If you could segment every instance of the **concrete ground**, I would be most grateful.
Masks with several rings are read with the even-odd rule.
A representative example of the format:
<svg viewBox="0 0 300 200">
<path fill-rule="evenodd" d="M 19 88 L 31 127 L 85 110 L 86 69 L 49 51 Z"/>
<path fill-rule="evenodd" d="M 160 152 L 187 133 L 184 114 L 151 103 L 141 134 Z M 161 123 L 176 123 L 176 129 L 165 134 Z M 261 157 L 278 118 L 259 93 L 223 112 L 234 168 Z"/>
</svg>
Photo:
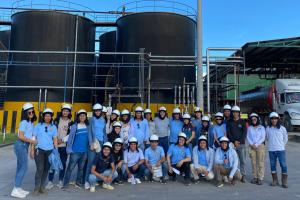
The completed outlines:
<svg viewBox="0 0 300 200">
<path fill-rule="evenodd" d="M 39 195 L 37 198 L 30 195 L 26 199 L 62 200 L 73 199 L 73 200 L 80 199 L 115 199 L 119 198 L 123 200 L 132 199 L 152 200 L 157 199 L 171 200 L 220 199 L 224 200 L 228 199 L 232 200 L 236 199 L 243 200 L 258 199 L 262 200 L 267 199 L 277 200 L 286 199 L 300 199 L 300 172 L 299 168 L 300 164 L 300 143 L 289 142 L 287 146 L 287 159 L 289 175 L 289 189 L 284 189 L 280 187 L 270 187 L 269 184 L 271 181 L 268 156 L 266 158 L 266 176 L 264 184 L 261 186 L 254 185 L 249 182 L 251 178 L 250 161 L 248 157 L 247 164 L 248 173 L 247 178 L 247 183 L 243 184 L 239 183 L 235 186 L 226 185 L 222 188 L 217 188 L 213 185 L 209 183 L 192 184 L 191 186 L 185 186 L 179 182 L 175 183 L 171 182 L 166 185 L 162 185 L 158 183 L 144 183 L 137 185 L 126 184 L 122 186 L 116 186 L 114 191 L 108 191 L 98 187 L 96 193 L 91 193 L 78 188 L 72 187 L 66 191 L 61 190 L 57 188 L 52 189 L 47 195 Z M 13 150 L 13 146 L 8 146 L 6 147 L 0 148 L 0 199 L 3 200 L 11 199 L 10 194 L 13 185 L 16 163 L 16 159 Z M 23 184 L 24 189 L 32 191 L 34 184 L 34 179 L 35 165 L 33 161 L 30 161 L 28 171 Z"/>
</svg>

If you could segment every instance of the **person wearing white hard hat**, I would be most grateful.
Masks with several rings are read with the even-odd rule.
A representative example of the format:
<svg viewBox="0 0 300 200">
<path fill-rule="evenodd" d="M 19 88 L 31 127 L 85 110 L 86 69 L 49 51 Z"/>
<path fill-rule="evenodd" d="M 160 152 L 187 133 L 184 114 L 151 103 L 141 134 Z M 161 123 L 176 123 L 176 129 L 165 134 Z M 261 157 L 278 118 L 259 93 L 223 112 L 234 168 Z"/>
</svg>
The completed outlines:
<svg viewBox="0 0 300 200">
<path fill-rule="evenodd" d="M 202 109 L 199 107 L 195 107 L 194 110 L 194 114 L 191 121 L 192 121 L 192 123 L 195 128 L 195 138 L 198 138 L 200 135 L 201 130 L 202 126 Z"/>
<path fill-rule="evenodd" d="M 168 170 L 168 174 L 172 179 L 172 181 L 176 181 L 176 175 L 180 175 L 179 174 L 184 172 L 184 184 L 186 185 L 190 185 L 190 172 L 191 154 L 190 150 L 186 144 L 187 138 L 186 134 L 182 132 L 178 134 L 178 139 L 176 144 L 172 144 L 169 149 L 167 155 Z"/>
<path fill-rule="evenodd" d="M 288 141 L 288 137 L 286 128 L 284 126 L 280 125 L 279 117 L 278 113 L 274 112 L 271 112 L 269 118 L 270 118 L 270 122 L 266 129 L 266 137 L 268 144 L 269 157 L 270 161 L 271 173 L 273 181 L 272 180 L 271 186 L 275 186 L 279 185 L 276 166 L 277 164 L 277 158 L 280 164 L 281 170 L 282 177 L 281 175 L 282 187 L 284 188 L 288 188 L 287 178 L 288 178 L 287 170 L 286 155 L 285 147 Z"/>
<path fill-rule="evenodd" d="M 260 123 L 259 117 L 256 113 L 252 113 L 249 118 L 250 120 L 250 125 L 247 129 L 247 140 L 249 144 L 249 154 L 252 166 L 252 174 L 253 178 L 251 181 L 251 183 L 259 185 L 262 185 L 264 177 L 265 165 L 265 145 L 266 133 L 265 129 Z"/>
<path fill-rule="evenodd" d="M 108 135 L 112 132 L 113 126 L 112 126 L 115 121 L 118 121 L 118 117 L 119 118 L 121 114 L 119 110 L 116 109 L 112 111 L 111 115 L 108 115 L 107 119 L 106 128 L 106 134 Z"/>
<path fill-rule="evenodd" d="M 214 151 L 212 148 L 208 147 L 208 141 L 206 136 L 203 135 L 198 138 L 198 145 L 193 148 L 193 164 L 191 164 L 191 170 L 194 180 L 197 181 L 199 180 L 199 175 L 209 181 L 213 179 L 214 177 L 213 169 L 214 157 Z"/>
<path fill-rule="evenodd" d="M 240 168 L 242 176 L 242 182 L 246 181 L 245 176 L 246 178 L 246 156 L 247 156 L 245 143 L 247 131 L 246 124 L 244 120 L 240 118 L 240 108 L 237 106 L 233 106 L 231 110 L 233 117 L 227 122 L 226 127 L 226 135 L 228 138 L 234 145 L 240 161 Z"/>
<path fill-rule="evenodd" d="M 144 175 L 145 168 L 144 164 L 145 160 L 143 152 L 139 147 L 138 149 L 138 139 L 132 136 L 129 140 L 129 147 L 125 150 L 124 151 L 124 166 L 123 170 L 124 174 L 124 178 L 127 178 L 127 181 L 133 184 L 135 183 L 139 184 L 141 183 L 141 179 Z"/>
<path fill-rule="evenodd" d="M 181 112 L 179 108 L 174 108 L 172 113 L 172 117 L 170 119 L 170 132 L 169 141 L 170 145 L 176 143 L 178 139 L 178 135 L 182 130 L 183 125 L 183 121 L 181 119 Z"/>
<path fill-rule="evenodd" d="M 106 121 L 107 123 L 107 111 L 108 113 L 107 107 L 106 107 L 102 105 L 101 116 L 102 114 L 102 116 Z"/>
<path fill-rule="evenodd" d="M 103 181 L 102 187 L 105 189 L 109 190 L 113 190 L 114 188 L 111 184 L 118 176 L 118 174 L 115 169 L 114 158 L 113 160 L 112 151 L 112 144 L 109 142 L 105 142 L 102 148 L 101 153 L 97 154 L 93 162 L 92 166 L 91 173 L 89 176 L 89 181 L 91 185 L 90 188 L 90 192 L 95 192 L 95 186 L 98 181 Z"/>
<path fill-rule="evenodd" d="M 121 185 L 123 184 L 122 178 L 123 178 L 122 168 L 124 161 L 123 148 L 123 144 L 124 142 L 122 138 L 116 138 L 113 143 L 113 148 L 112 153 L 114 160 L 114 162 L 118 176 L 115 180 L 115 183 Z"/>
<path fill-rule="evenodd" d="M 115 121 L 112 125 L 113 129 L 111 133 L 108 136 L 108 141 L 112 143 L 114 142 L 116 138 L 121 138 L 121 131 L 122 123 L 118 121 Z"/>
<path fill-rule="evenodd" d="M 146 145 L 148 141 L 150 136 L 149 129 L 148 121 L 147 120 L 143 118 L 142 111 L 143 113 L 143 108 L 139 106 L 135 109 L 135 116 L 130 121 L 131 128 L 130 129 L 130 137 L 134 137 L 137 138 L 138 142 L 138 147 L 144 151 L 145 149 L 145 145 Z"/>
<path fill-rule="evenodd" d="M 202 124 L 200 132 L 200 136 L 205 136 L 207 138 L 208 142 L 208 147 L 213 148 L 214 137 L 213 136 L 213 127 L 210 122 L 210 118 L 207 116 L 203 116 L 202 119 Z"/>
<path fill-rule="evenodd" d="M 123 109 L 121 113 L 121 117 L 120 119 L 122 123 L 121 132 L 121 137 L 123 140 L 123 148 L 127 148 L 128 144 L 128 140 L 130 135 L 130 127 L 131 127 L 130 123 L 131 115 L 129 110 L 125 109 L 124 110 Z"/>
<path fill-rule="evenodd" d="M 187 139 L 186 144 L 189 146 L 191 153 L 194 145 L 195 147 L 195 135 L 196 137 L 195 129 L 194 125 L 191 122 L 191 116 L 187 113 L 183 115 L 183 121 L 184 123 L 182 128 L 182 132 L 183 132 L 187 135 Z"/>
<path fill-rule="evenodd" d="M 14 146 L 14 151 L 17 158 L 17 165 L 14 183 L 14 187 L 11 193 L 11 196 L 17 198 L 25 198 L 29 193 L 29 191 L 27 191 L 23 190 L 21 186 L 22 186 L 23 178 L 24 178 L 27 171 L 28 159 L 28 150 L 30 146 L 36 144 L 36 140 L 35 140 L 33 135 L 34 125 L 35 120 L 36 121 L 37 117 L 36 117 L 33 104 L 29 103 L 25 103 L 22 108 L 21 123 L 20 121 L 18 132 L 18 138 L 15 143 Z"/>
<path fill-rule="evenodd" d="M 238 156 L 236 152 L 233 147 L 229 144 L 230 142 L 228 138 L 224 136 L 224 137 L 220 138 L 220 147 L 217 148 L 215 153 L 214 164 L 214 170 L 217 182 L 217 187 L 222 187 L 223 185 L 222 179 L 224 175 L 225 176 L 228 177 L 229 182 L 233 185 L 235 185 L 235 181 L 237 180 L 241 180 L 242 178 L 241 174 L 238 167 L 239 161 Z"/>
<path fill-rule="evenodd" d="M 151 109 L 145 109 L 144 112 L 144 117 L 148 122 L 149 130 L 149 134 L 150 136 L 158 134 L 156 133 L 155 124 L 152 118 L 152 113 Z M 149 144 L 150 146 L 150 143 L 146 143 Z"/>
<path fill-rule="evenodd" d="M 213 127 L 213 132 L 214 140 L 213 144 L 214 142 L 214 148 L 218 148 L 220 145 L 219 139 L 223 137 L 224 136 L 226 136 L 226 126 L 223 122 L 224 120 L 223 113 L 219 112 L 215 114 L 215 119 L 216 123 Z"/>
<path fill-rule="evenodd" d="M 160 179 L 161 183 L 166 184 L 167 168 L 167 166 L 165 162 L 165 154 L 164 149 L 160 146 L 159 145 L 159 138 L 157 135 L 153 135 L 149 138 L 151 146 L 146 149 L 145 152 L 145 162 L 146 166 L 145 173 L 145 177 L 149 178 L 150 181 L 154 180 L 158 181 Z"/>
<path fill-rule="evenodd" d="M 225 124 L 229 121 L 232 116 L 231 110 L 231 106 L 229 104 L 225 104 L 227 105 L 224 105 L 223 109 L 224 121 Z"/>
<path fill-rule="evenodd" d="M 170 125 L 170 121 L 167 115 L 167 109 L 164 107 L 160 107 L 158 111 L 158 116 L 154 118 L 155 129 L 156 134 L 159 138 L 159 145 L 164 149 L 165 155 L 167 152 L 169 147 L 169 143 Z"/>
<path fill-rule="evenodd" d="M 84 173 L 90 174 L 90 169 L 84 170 L 85 164 L 87 160 L 88 150 L 94 150 L 94 144 L 92 138 L 92 134 L 89 130 L 89 122 L 87 118 L 87 113 L 85 109 L 81 109 L 77 112 L 76 121 L 70 128 L 70 133 L 68 138 L 67 147 L 67 152 L 69 155 L 69 161 L 64 180 L 63 187 L 68 188 L 72 172 L 76 166 L 78 166 L 77 173 L 76 185 L 80 187 L 85 183 L 85 178 Z"/>
<path fill-rule="evenodd" d="M 46 193 L 45 184 L 48 174 L 50 166 L 48 159 L 49 156 L 55 148 L 56 152 L 58 146 L 57 139 L 57 129 L 53 122 L 53 112 L 51 108 L 46 108 L 43 112 L 41 121 L 36 125 L 33 132 L 33 136 L 36 138 L 37 142 L 36 146 L 32 148 L 32 154 L 34 157 L 36 165 L 35 184 L 34 195 L 38 195 L 40 193 Z"/>
</svg>

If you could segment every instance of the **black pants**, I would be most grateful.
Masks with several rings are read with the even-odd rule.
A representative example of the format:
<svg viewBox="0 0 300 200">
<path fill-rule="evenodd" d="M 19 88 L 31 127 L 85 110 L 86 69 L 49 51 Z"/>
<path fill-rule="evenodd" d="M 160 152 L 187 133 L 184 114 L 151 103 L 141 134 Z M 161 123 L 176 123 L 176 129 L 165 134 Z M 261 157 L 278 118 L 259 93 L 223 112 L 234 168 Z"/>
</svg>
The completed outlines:
<svg viewBox="0 0 300 200">
<path fill-rule="evenodd" d="M 184 178 L 186 180 L 190 179 L 190 162 L 184 162 L 180 168 L 177 167 L 176 164 L 172 165 L 172 167 L 177 169 L 178 170 L 182 173 L 184 172 L 185 175 Z M 168 175 L 171 177 L 176 177 L 176 173 L 174 171 L 172 174 L 168 172 Z"/>
<path fill-rule="evenodd" d="M 52 151 L 53 150 L 47 151 L 41 149 L 37 149 L 35 152 L 35 157 L 34 157 L 36 165 L 35 184 L 35 189 L 38 190 L 45 187 L 45 182 L 47 178 L 50 166 L 48 159 L 48 158 Z"/>
</svg>

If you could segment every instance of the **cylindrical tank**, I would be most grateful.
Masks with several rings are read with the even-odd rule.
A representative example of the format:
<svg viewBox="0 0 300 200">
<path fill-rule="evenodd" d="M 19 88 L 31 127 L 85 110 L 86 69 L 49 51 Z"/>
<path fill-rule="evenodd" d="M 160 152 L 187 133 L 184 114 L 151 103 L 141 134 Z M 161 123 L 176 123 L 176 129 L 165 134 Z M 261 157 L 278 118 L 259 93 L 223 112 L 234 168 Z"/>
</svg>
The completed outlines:
<svg viewBox="0 0 300 200">
<path fill-rule="evenodd" d="M 152 55 L 173 56 L 195 56 L 195 37 L 196 25 L 195 21 L 188 17 L 174 13 L 156 12 L 146 12 L 140 13 L 130 14 L 122 17 L 117 20 L 117 51 L 124 52 L 139 52 L 140 48 L 144 48 L 146 53 L 151 53 Z M 172 88 L 176 85 L 182 84 L 185 77 L 186 82 L 195 82 L 195 67 L 177 67 L 163 66 L 164 65 L 158 67 L 152 66 L 151 83 L 152 87 L 163 87 Z M 139 76 L 138 75 L 138 68 L 130 69 L 121 67 L 119 76 L 120 78 L 120 84 L 124 87 L 134 87 L 138 85 Z M 173 95 L 173 90 L 152 92 L 151 102 L 156 103 L 173 103 L 174 93 Z M 122 57 L 123 62 L 139 62 L 138 57 L 129 56 L 127 57 Z M 172 65 L 177 63 L 168 63 Z M 148 74 L 146 70 L 144 74 Z"/>
<path fill-rule="evenodd" d="M 75 47 L 76 41 L 76 28 L 77 30 L 77 51 L 93 52 L 95 47 L 95 30 L 94 23 L 90 20 L 83 17 L 70 14 L 52 11 L 25 11 L 12 15 L 11 38 L 10 50 L 38 51 L 76 51 Z M 8 85 L 26 85 L 35 86 L 39 85 L 44 86 L 72 86 L 73 78 L 73 69 L 74 55 L 68 54 L 33 54 L 15 53 L 10 55 L 10 58 L 13 62 L 8 71 Z M 92 76 L 94 72 L 94 68 L 90 67 L 88 63 L 94 62 L 94 55 L 86 55 L 78 54 L 76 61 L 76 81 L 75 86 L 92 86 Z M 6 100 L 9 101 L 37 101 L 39 92 L 36 90 L 25 90 L 9 89 Z M 64 90 L 48 89 L 47 101 L 54 102 L 71 101 L 71 90 L 67 90 L 66 94 Z M 91 91 L 83 90 L 75 90 L 75 102 L 91 102 Z"/>
</svg>

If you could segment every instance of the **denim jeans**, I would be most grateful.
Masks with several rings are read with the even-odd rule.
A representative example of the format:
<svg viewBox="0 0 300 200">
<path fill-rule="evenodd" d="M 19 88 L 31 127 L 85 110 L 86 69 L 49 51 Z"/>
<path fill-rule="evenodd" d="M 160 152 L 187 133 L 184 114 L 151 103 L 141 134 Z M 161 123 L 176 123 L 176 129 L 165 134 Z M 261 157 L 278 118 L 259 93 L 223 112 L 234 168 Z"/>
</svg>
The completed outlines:
<svg viewBox="0 0 300 200">
<path fill-rule="evenodd" d="M 63 167 L 63 169 L 59 171 L 59 181 L 63 181 L 66 169 L 66 164 L 68 156 L 67 152 L 66 151 L 66 147 L 59 147 L 58 150 Z M 53 182 L 54 178 L 54 172 L 50 172 L 48 178 L 49 181 Z"/>
<path fill-rule="evenodd" d="M 76 166 L 77 165 L 78 167 L 76 183 L 78 183 L 82 184 L 83 175 L 84 167 L 85 163 L 87 159 L 87 153 L 81 153 L 75 152 L 77 153 L 71 153 L 70 155 L 69 162 L 65 176 L 64 181 L 64 186 L 68 186 L 68 184 L 69 184 L 72 172 Z"/>
<path fill-rule="evenodd" d="M 142 178 L 144 175 L 145 170 L 145 166 L 143 164 L 139 166 L 137 170 L 133 170 L 133 167 L 128 167 L 129 170 L 131 174 L 133 174 L 135 178 Z M 124 166 L 124 178 L 128 178 L 128 176 L 126 172 L 125 168 Z M 125 166 L 125 164 L 123 165 Z"/>
<path fill-rule="evenodd" d="M 91 169 L 94 159 L 96 155 L 96 152 L 95 151 L 91 151 L 90 148 L 87 153 L 87 159 L 86 170 L 84 170 L 85 172 L 84 171 L 85 175 L 85 182 L 88 182 L 89 180 L 89 176 L 91 173 Z M 102 145 L 101 146 L 102 148 Z"/>
<path fill-rule="evenodd" d="M 163 149 L 166 156 L 169 146 L 169 137 L 167 136 L 165 137 L 159 137 L 159 144 Z"/>
<path fill-rule="evenodd" d="M 276 173 L 277 157 L 279 161 L 279 162 L 282 172 L 282 174 L 287 174 L 287 170 L 286 157 L 285 151 L 269 151 L 269 156 L 270 160 L 271 170 L 272 173 Z"/>
<path fill-rule="evenodd" d="M 21 141 L 19 140 L 17 140 L 14 145 L 14 151 L 16 155 L 17 159 L 17 165 L 15 177 L 15 187 L 21 187 L 23 179 L 27 171 L 28 161 L 28 150 L 29 144 Z"/>
<path fill-rule="evenodd" d="M 35 151 L 35 155 L 34 157 L 36 165 L 35 184 L 35 189 L 37 190 L 45 187 L 45 183 L 47 178 L 50 166 L 48 158 L 52 151 L 53 150 L 46 150 L 38 149 Z"/>
<path fill-rule="evenodd" d="M 99 181 L 103 181 L 102 179 L 93 174 L 90 174 L 89 177 L 89 182 L 91 186 L 95 186 L 97 184 L 95 183 Z M 111 173 L 112 173 L 110 169 L 105 170 L 102 174 L 102 175 L 106 177 L 111 175 Z M 112 176 L 112 181 L 116 179 L 118 176 L 118 174 L 115 170 Z M 111 184 L 111 182 L 107 183 L 105 184 Z"/>
<path fill-rule="evenodd" d="M 161 164 L 162 168 L 162 173 L 163 177 L 166 177 L 167 175 L 168 168 L 166 162 L 165 162 Z M 145 168 L 145 173 L 144 171 L 145 176 L 149 177 L 152 176 L 151 171 L 147 168 Z"/>
<path fill-rule="evenodd" d="M 239 159 L 240 167 L 240 171 L 243 177 L 244 176 L 246 175 L 246 157 L 247 155 L 246 148 L 245 144 L 241 144 L 240 146 L 236 148 L 236 151 L 238 155 Z"/>
</svg>

